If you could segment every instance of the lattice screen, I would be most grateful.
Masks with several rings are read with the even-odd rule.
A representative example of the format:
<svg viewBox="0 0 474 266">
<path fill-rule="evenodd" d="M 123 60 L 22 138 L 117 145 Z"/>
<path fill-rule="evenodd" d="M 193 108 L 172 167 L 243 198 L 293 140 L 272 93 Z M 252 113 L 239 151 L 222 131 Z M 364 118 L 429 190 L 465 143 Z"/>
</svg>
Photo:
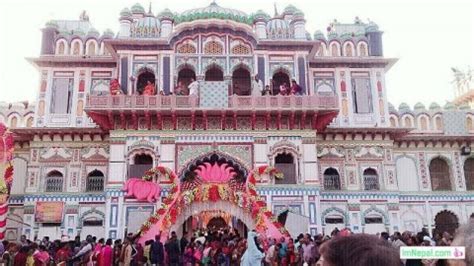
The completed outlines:
<svg viewBox="0 0 474 266">
<path fill-rule="evenodd" d="M 205 45 L 204 52 L 207 54 L 222 54 L 223 52 L 223 48 L 221 44 L 219 42 L 215 41 L 210 41 Z"/>
<path fill-rule="evenodd" d="M 183 44 L 178 47 L 178 53 L 188 54 L 195 53 L 196 53 L 196 49 L 193 45 L 186 43 L 187 44 Z"/>
<path fill-rule="evenodd" d="M 232 54 L 250 54 L 250 50 L 247 46 L 240 44 L 237 45 L 232 48 Z"/>
</svg>

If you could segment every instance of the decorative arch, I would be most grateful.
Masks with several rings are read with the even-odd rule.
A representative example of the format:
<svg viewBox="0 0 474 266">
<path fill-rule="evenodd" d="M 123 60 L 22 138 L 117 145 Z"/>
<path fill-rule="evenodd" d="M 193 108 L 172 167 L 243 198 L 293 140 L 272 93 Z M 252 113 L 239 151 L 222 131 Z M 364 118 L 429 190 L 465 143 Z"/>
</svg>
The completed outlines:
<svg viewBox="0 0 474 266">
<path fill-rule="evenodd" d="M 375 206 L 372 206 L 362 212 L 361 219 L 362 226 L 363 225 L 365 225 L 365 218 L 366 218 L 368 214 L 375 213 L 379 214 L 383 218 L 385 226 L 390 224 L 389 217 L 387 214 L 387 213 L 380 209 Z"/>
<path fill-rule="evenodd" d="M 64 183 L 64 175 L 61 171 L 57 170 L 52 170 L 47 173 L 47 174 L 45 178 L 45 192 L 61 192 L 63 191 Z"/>
<path fill-rule="evenodd" d="M 205 79 L 207 81 L 223 81 L 225 72 L 223 67 L 216 63 L 209 63 L 211 64 L 206 65 L 204 69 Z"/>
<path fill-rule="evenodd" d="M 331 41 L 329 44 L 329 55 L 333 57 L 336 57 L 341 56 L 341 44 L 339 42 L 335 41 Z"/>
<path fill-rule="evenodd" d="M 247 65 L 243 63 L 233 66 L 233 70 L 231 71 L 232 75 L 232 92 L 238 95 L 250 95 L 251 93 L 252 75 L 251 71 Z"/>
<path fill-rule="evenodd" d="M 204 162 L 209 161 L 213 155 L 218 157 L 217 159 L 223 162 L 238 166 L 237 171 L 241 170 L 241 174 L 243 174 L 245 178 L 250 172 L 250 167 L 244 162 L 238 158 L 232 155 L 225 153 L 221 151 L 212 151 L 201 155 L 185 163 L 177 172 L 181 180 L 186 177 L 185 176 L 187 172 L 194 171 L 193 167 L 197 166 L 196 167 Z"/>
<path fill-rule="evenodd" d="M 433 119 L 433 129 L 437 131 L 443 131 L 444 126 L 443 123 L 442 116 L 441 114 L 437 114 L 435 115 L 434 115 L 432 119 Z"/>
<path fill-rule="evenodd" d="M 449 158 L 439 155 L 430 159 L 428 163 L 432 189 L 434 191 L 449 191 L 453 189 L 452 180 L 451 182 L 452 176 L 452 164 Z"/>
<path fill-rule="evenodd" d="M 419 114 L 417 118 L 418 129 L 422 131 L 426 131 L 430 130 L 430 120 L 428 115 L 426 114 Z"/>
<path fill-rule="evenodd" d="M 474 191 L 474 156 L 473 158 L 472 156 L 465 159 L 463 167 L 465 180 L 466 190 L 472 191 L 473 189 Z"/>
<path fill-rule="evenodd" d="M 7 123 L 10 128 L 15 128 L 20 126 L 22 121 L 20 115 L 16 113 L 13 113 L 9 115 L 8 119 L 8 123 Z"/>
<path fill-rule="evenodd" d="M 372 167 L 368 167 L 364 169 L 363 168 L 362 174 L 363 180 L 364 190 L 380 190 L 380 183 L 379 179 L 380 175 L 377 169 L 377 168 Z"/>
<path fill-rule="evenodd" d="M 286 140 L 281 140 L 270 147 L 270 151 L 268 155 L 269 159 L 273 160 L 277 154 L 282 153 L 290 153 L 294 155 L 298 160 L 301 156 L 299 149 L 295 144 L 290 141 Z"/>
<path fill-rule="evenodd" d="M 395 115 L 390 115 L 390 126 L 393 127 L 397 127 L 399 126 L 398 117 Z"/>
<path fill-rule="evenodd" d="M 423 215 L 422 215 L 418 212 L 417 211 L 410 208 L 406 210 L 400 214 L 400 220 L 403 228 L 413 233 L 416 233 L 420 231 L 424 224 L 426 224 L 426 220 Z M 413 227 L 413 222 L 417 222 L 416 223 L 412 229 L 411 231 L 408 227 L 406 223 L 410 223 Z M 410 219 L 412 220 L 407 219 L 407 216 L 411 216 L 410 215 L 416 219 Z M 420 224 L 417 223 L 420 222 Z"/>
<path fill-rule="evenodd" d="M 474 131 L 474 116 L 472 114 L 468 114 L 466 117 L 466 129 L 470 132 Z"/>
<path fill-rule="evenodd" d="M 90 56 L 94 56 L 99 54 L 99 46 L 97 40 L 93 39 L 90 39 L 86 41 L 86 50 L 85 54 Z"/>
<path fill-rule="evenodd" d="M 327 54 L 327 47 L 326 43 L 322 42 L 320 42 L 320 45 L 318 51 L 316 52 L 316 56 L 326 56 Z"/>
<path fill-rule="evenodd" d="M 358 55 L 364 57 L 368 56 L 368 46 L 367 42 L 363 41 L 360 41 L 357 45 L 357 49 Z"/>
<path fill-rule="evenodd" d="M 342 216 L 344 220 L 344 224 L 347 226 L 351 225 L 350 224 L 349 218 L 349 214 L 345 211 L 340 208 L 336 207 L 332 207 L 325 209 L 321 214 L 322 224 L 323 226 L 326 225 L 325 220 L 326 216 L 327 216 L 332 213 L 336 213 L 341 215 Z"/>
<path fill-rule="evenodd" d="M 406 114 L 402 116 L 402 120 L 403 124 L 404 127 L 408 127 L 411 128 L 415 126 L 414 123 L 414 117 L 410 114 Z"/>
<path fill-rule="evenodd" d="M 339 172 L 336 168 L 332 167 L 327 167 L 323 172 L 323 188 L 326 190 L 340 190 L 342 189 L 341 182 L 341 177 Z"/>
<path fill-rule="evenodd" d="M 397 179 L 398 187 L 400 191 L 418 191 L 420 186 L 419 178 L 417 168 L 418 170 L 418 165 L 416 160 L 414 157 L 406 155 L 402 155 L 395 158 L 396 173 Z M 411 168 L 410 166 L 411 163 Z"/>
<path fill-rule="evenodd" d="M 242 43 L 240 43 L 233 45 L 231 48 L 231 54 L 238 55 L 246 55 L 251 54 L 251 49 L 249 45 L 246 45 Z"/>
<path fill-rule="evenodd" d="M 80 229 L 83 227 L 83 223 L 85 219 L 90 217 L 87 217 L 95 214 L 95 215 L 100 217 L 104 222 L 105 224 L 105 214 L 102 212 L 94 208 L 92 208 L 92 209 L 85 212 L 79 217 L 79 223 L 77 227 Z"/>
<path fill-rule="evenodd" d="M 75 39 L 73 39 L 71 43 L 70 54 L 73 55 L 82 55 L 83 53 L 83 41 L 77 38 Z"/>
<path fill-rule="evenodd" d="M 344 47 L 343 52 L 344 56 L 348 57 L 352 57 L 356 56 L 356 49 L 355 51 L 354 43 L 351 41 L 346 41 L 343 46 Z"/>
<path fill-rule="evenodd" d="M 58 55 L 65 55 L 69 54 L 69 49 L 68 42 L 63 38 L 61 38 L 56 41 L 56 45 L 55 54 Z"/>
</svg>

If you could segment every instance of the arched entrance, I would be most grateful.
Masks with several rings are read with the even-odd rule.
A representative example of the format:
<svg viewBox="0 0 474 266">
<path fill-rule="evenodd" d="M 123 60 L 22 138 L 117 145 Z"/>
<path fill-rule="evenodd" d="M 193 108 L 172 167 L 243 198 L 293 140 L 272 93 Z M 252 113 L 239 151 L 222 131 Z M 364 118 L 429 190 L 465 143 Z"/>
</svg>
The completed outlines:
<svg viewBox="0 0 474 266">
<path fill-rule="evenodd" d="M 435 216 L 435 232 L 440 233 L 447 232 L 451 234 L 452 235 L 454 235 L 455 231 L 458 227 L 459 226 L 459 222 L 457 217 L 453 212 L 446 210 L 444 210 L 440 212 Z"/>
<path fill-rule="evenodd" d="M 182 83 L 183 87 L 187 89 L 188 85 L 193 81 L 190 80 L 194 79 L 195 81 L 196 77 L 195 71 L 188 67 L 185 67 L 178 72 L 178 79 L 177 81 Z"/>
<path fill-rule="evenodd" d="M 279 94 L 279 89 L 280 85 L 285 84 L 289 87 L 291 86 L 290 83 L 290 79 L 288 74 L 282 70 L 280 70 L 273 75 L 272 80 L 273 87 L 272 90 L 273 93 L 271 94 L 275 95 Z"/>
<path fill-rule="evenodd" d="M 283 173 L 284 178 L 282 179 L 275 179 L 275 184 L 296 184 L 296 167 L 295 160 L 292 154 L 290 153 L 279 153 L 275 158 L 275 162 L 274 166 Z"/>
<path fill-rule="evenodd" d="M 147 70 L 145 70 L 145 71 L 138 75 L 136 86 L 136 91 L 140 92 L 139 93 L 139 94 L 143 94 L 143 91 L 149 80 L 152 84 L 155 84 L 155 75 L 151 72 Z"/>
<path fill-rule="evenodd" d="M 243 67 L 238 67 L 232 74 L 232 84 L 233 94 L 242 95 L 250 95 L 251 93 L 251 77 L 250 73 L 247 69 Z"/>
<path fill-rule="evenodd" d="M 222 81 L 224 80 L 223 73 L 222 69 L 215 65 L 211 67 L 205 72 L 205 81 Z"/>
</svg>

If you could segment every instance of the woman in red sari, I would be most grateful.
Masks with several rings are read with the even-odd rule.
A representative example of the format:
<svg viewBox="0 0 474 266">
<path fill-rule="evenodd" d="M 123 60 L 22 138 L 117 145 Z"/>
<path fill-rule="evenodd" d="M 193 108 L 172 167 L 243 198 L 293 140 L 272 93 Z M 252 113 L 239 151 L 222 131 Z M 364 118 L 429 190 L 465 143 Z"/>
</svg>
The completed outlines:
<svg viewBox="0 0 474 266">
<path fill-rule="evenodd" d="M 155 95 L 155 85 L 149 81 L 147 81 L 147 85 L 145 87 L 143 91 L 143 95 L 149 95 L 147 96 L 154 95 Z"/>
</svg>

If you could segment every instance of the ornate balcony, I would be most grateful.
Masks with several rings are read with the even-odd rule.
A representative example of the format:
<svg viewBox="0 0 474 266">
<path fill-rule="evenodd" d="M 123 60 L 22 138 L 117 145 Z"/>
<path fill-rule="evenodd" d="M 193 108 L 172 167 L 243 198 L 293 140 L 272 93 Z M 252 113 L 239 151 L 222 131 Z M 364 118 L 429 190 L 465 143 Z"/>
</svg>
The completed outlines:
<svg viewBox="0 0 474 266">
<path fill-rule="evenodd" d="M 195 96 L 157 95 L 151 96 L 135 95 L 103 96 L 89 95 L 85 110 L 95 123 L 105 130 L 116 129 L 196 130 L 201 129 L 205 130 L 209 129 L 236 130 L 240 128 L 252 130 L 290 129 L 315 129 L 320 131 L 326 127 L 338 113 L 338 95 L 266 96 L 242 96 L 234 95 L 226 97 L 218 96 L 214 99 L 210 97 L 201 99 Z"/>
<path fill-rule="evenodd" d="M 216 108 L 201 107 L 198 97 L 193 96 L 162 96 L 122 95 L 118 96 L 88 96 L 87 110 L 151 110 L 161 111 L 182 110 L 194 111 L 197 110 L 216 110 Z M 223 108 L 230 111 L 257 110 L 267 111 L 272 110 L 278 110 L 282 111 L 287 110 L 328 110 L 337 109 L 338 105 L 337 96 L 279 96 L 262 96 L 258 97 L 252 96 L 243 96 L 233 95 L 228 97 L 228 106 Z M 223 111 L 220 107 L 217 111 Z"/>
</svg>

